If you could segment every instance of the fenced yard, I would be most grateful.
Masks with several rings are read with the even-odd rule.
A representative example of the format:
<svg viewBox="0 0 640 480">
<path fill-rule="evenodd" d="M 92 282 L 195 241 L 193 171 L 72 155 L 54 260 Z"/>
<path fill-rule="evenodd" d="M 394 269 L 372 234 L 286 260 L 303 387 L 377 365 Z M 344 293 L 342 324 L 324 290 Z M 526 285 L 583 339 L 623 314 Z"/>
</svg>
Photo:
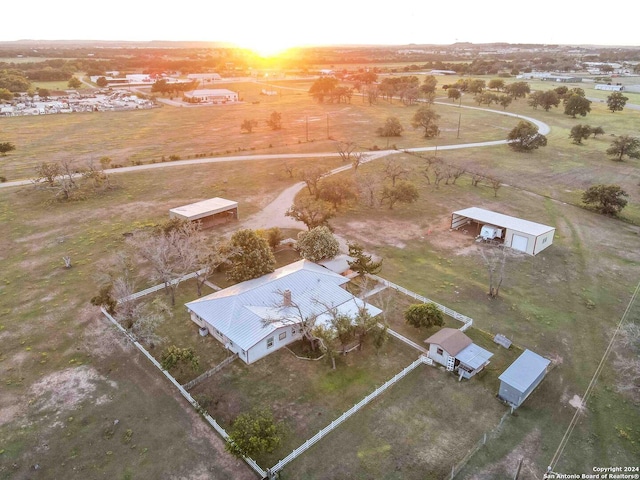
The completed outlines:
<svg viewBox="0 0 640 480">
<path fill-rule="evenodd" d="M 158 327 L 158 333 L 165 338 L 162 348 L 151 349 L 156 366 L 163 348 L 169 345 L 193 348 L 202 361 L 197 372 L 184 367 L 171 371 L 178 384 L 187 385 L 190 397 L 223 429 L 228 429 L 239 414 L 262 407 L 272 410 L 276 419 L 286 426 L 281 447 L 270 454 L 264 454 L 255 459 L 264 470 L 269 466 L 286 477 L 299 469 L 303 478 L 323 478 L 313 466 L 335 442 L 337 436 L 350 432 L 350 446 L 361 445 L 340 459 L 351 476 L 361 477 L 380 462 L 401 462 L 391 469 L 411 479 L 412 465 L 419 465 L 416 470 L 439 478 L 467 456 L 482 435 L 496 427 L 506 410 L 494 397 L 497 390 L 497 377 L 521 351 L 516 346 L 507 351 L 492 342 L 492 335 L 470 328 L 467 332 L 478 344 L 496 353 L 488 368 L 471 381 L 460 382 L 451 374 L 423 364 L 416 349 L 392 336 L 379 351 L 368 340 L 361 349 L 339 357 L 334 371 L 327 360 L 311 361 L 300 359 L 287 349 L 280 350 L 252 365 L 229 361 L 228 352 L 211 336 L 199 337 L 196 328 L 183 309 L 183 303 L 192 299 L 195 293 L 195 280 L 189 279 L 180 285 L 173 314 Z M 438 328 L 418 329 L 406 325 L 402 314 L 407 306 L 420 300 L 396 288 L 387 288 L 368 299 L 385 309 L 385 322 L 421 347 L 423 340 Z M 398 416 L 399 422 L 385 423 L 393 420 L 387 412 L 378 414 L 375 428 L 384 440 L 381 447 L 366 446 L 373 441 L 369 420 L 353 421 L 353 417 L 362 416 L 366 419 L 384 403 L 388 410 L 402 412 L 415 407 L 409 399 L 382 400 L 406 382 L 415 390 L 404 393 L 434 405 L 418 409 L 414 421 Z M 471 319 L 453 311 L 454 317 L 445 314 L 446 326 L 459 328 Z M 417 453 L 420 448 L 402 434 L 397 423 L 406 424 L 406 431 L 415 442 L 427 444 L 432 454 Z M 443 414 L 448 409 L 468 411 L 471 418 L 450 422 L 450 414 Z M 474 402 L 479 400 L 487 408 L 472 414 Z M 147 289 L 147 296 L 164 296 L 161 289 Z M 465 439 L 452 444 L 457 428 Z M 224 365 L 212 375 L 202 375 L 218 365 Z M 420 423 L 424 420 L 424 432 L 418 432 Z M 200 376 L 204 377 L 193 384 L 187 383 Z M 370 281 L 364 287 L 368 289 L 374 286 Z M 336 472 L 332 478 L 340 478 L 340 472 Z M 421 375 L 415 371 L 429 370 Z"/>
</svg>

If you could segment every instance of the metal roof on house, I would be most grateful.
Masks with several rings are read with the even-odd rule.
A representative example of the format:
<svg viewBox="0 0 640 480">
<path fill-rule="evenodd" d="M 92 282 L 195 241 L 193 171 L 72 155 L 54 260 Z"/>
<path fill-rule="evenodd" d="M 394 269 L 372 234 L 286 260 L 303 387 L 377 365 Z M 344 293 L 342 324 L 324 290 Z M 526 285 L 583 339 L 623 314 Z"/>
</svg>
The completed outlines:
<svg viewBox="0 0 640 480">
<path fill-rule="evenodd" d="M 318 317 L 317 322 L 326 324 L 329 320 L 328 308 L 336 308 L 337 312 L 353 315 L 364 305 L 371 316 L 377 316 L 382 311 L 369 304 L 365 304 L 341 287 L 348 279 L 307 260 L 300 260 L 261 277 L 246 281 L 186 304 L 187 308 L 195 313 L 241 348 L 247 350 L 279 328 L 285 325 L 294 325 L 300 322 L 300 318 Z M 283 306 L 283 293 L 288 289 L 291 293 L 291 306 Z"/>
<path fill-rule="evenodd" d="M 474 369 L 474 370 L 484 365 L 494 354 L 473 343 L 471 344 L 458 353 L 455 357 L 462 363 Z"/>
<path fill-rule="evenodd" d="M 478 222 L 490 224 L 501 227 L 536 236 L 544 234 L 556 229 L 553 227 L 495 212 L 477 207 L 471 207 L 469 208 L 453 212 L 454 215 L 458 215 L 469 218 Z"/>
<path fill-rule="evenodd" d="M 216 197 L 187 205 L 170 209 L 169 212 L 174 215 L 187 220 L 195 220 L 238 207 L 238 202 Z"/>
<path fill-rule="evenodd" d="M 331 259 L 327 259 L 317 262 L 322 266 L 336 273 L 341 274 L 347 271 L 350 267 L 348 262 L 352 262 L 356 259 L 346 254 L 340 254 Z"/>
<path fill-rule="evenodd" d="M 472 340 L 469 337 L 459 330 L 452 328 L 445 327 L 440 330 L 425 340 L 425 343 L 440 345 L 450 356 L 456 356 L 467 347 L 472 344 Z"/>
<path fill-rule="evenodd" d="M 527 349 L 498 377 L 502 381 L 508 384 L 517 390 L 522 393 L 526 392 L 543 371 L 544 372 L 551 361 Z"/>
</svg>

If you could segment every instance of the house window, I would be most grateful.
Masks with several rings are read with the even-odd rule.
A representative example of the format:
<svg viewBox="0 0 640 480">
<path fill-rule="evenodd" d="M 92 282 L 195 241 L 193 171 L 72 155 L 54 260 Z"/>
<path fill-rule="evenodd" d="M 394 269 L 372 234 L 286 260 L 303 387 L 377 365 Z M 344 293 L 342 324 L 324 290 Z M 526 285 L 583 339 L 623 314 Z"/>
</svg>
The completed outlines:
<svg viewBox="0 0 640 480">
<path fill-rule="evenodd" d="M 439 355 L 443 355 L 444 352 L 442 348 L 438 347 L 437 350 L 437 354 Z"/>
<path fill-rule="evenodd" d="M 269 337 L 267 340 L 267 348 L 269 348 L 273 347 L 274 341 L 274 337 Z"/>
<path fill-rule="evenodd" d="M 283 332 L 279 334 L 279 340 L 284 340 L 286 337 L 286 332 Z"/>
</svg>

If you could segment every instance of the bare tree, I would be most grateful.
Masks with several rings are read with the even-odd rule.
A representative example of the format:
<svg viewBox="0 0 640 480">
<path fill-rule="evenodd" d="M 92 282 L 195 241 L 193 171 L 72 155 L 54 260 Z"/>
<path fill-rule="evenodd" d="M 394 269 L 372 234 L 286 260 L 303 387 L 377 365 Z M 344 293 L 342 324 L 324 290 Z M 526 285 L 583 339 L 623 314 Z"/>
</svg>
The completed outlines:
<svg viewBox="0 0 640 480">
<path fill-rule="evenodd" d="M 289 176 L 289 178 L 293 178 L 294 176 L 294 165 L 293 165 L 289 163 L 285 163 L 284 167 L 285 171 Z"/>
<path fill-rule="evenodd" d="M 356 148 L 356 143 L 349 141 L 345 142 L 337 142 L 336 148 L 338 153 L 343 161 L 346 162 L 350 160 L 352 154 Z"/>
<path fill-rule="evenodd" d="M 324 170 L 320 167 L 311 167 L 303 170 L 300 175 L 301 180 L 304 181 L 308 189 L 310 195 L 313 195 L 317 200 L 318 196 L 318 183 L 324 174 Z"/>
<path fill-rule="evenodd" d="M 32 182 L 37 189 L 49 190 L 53 193 L 55 197 L 61 200 L 69 200 L 73 198 L 79 186 L 76 180 L 78 175 L 74 170 L 68 160 L 64 160 L 60 162 L 43 162 L 35 167 L 36 177 L 32 179 Z"/>
<path fill-rule="evenodd" d="M 447 172 L 447 185 L 450 179 L 452 183 L 450 184 L 455 185 L 457 180 L 466 173 L 466 168 L 453 165 L 448 165 Z"/>
<path fill-rule="evenodd" d="M 395 186 L 397 179 L 406 179 L 410 170 L 406 167 L 395 160 L 389 160 L 385 163 L 384 170 L 385 178 L 389 178 L 392 182 L 392 185 Z"/>
<path fill-rule="evenodd" d="M 365 200 L 370 207 L 376 206 L 378 196 L 382 183 L 379 177 L 371 173 L 358 175 L 356 181 L 360 197 Z"/>
<path fill-rule="evenodd" d="M 355 172 L 358 168 L 362 163 L 364 159 L 365 158 L 363 153 L 361 152 L 356 152 L 352 153 L 352 166 Z"/>
<path fill-rule="evenodd" d="M 494 177 L 487 177 L 487 181 L 488 181 L 490 186 L 494 191 L 494 197 L 497 197 L 497 191 L 501 188 L 502 184 L 501 180 Z"/>
<path fill-rule="evenodd" d="M 288 325 L 299 329 L 304 339 L 310 342 L 312 349 L 315 349 L 317 339 L 314 333 L 317 319 L 317 314 L 313 313 L 307 314 L 303 313 L 301 306 L 292 298 L 290 290 L 277 290 L 276 293 L 278 299 L 273 306 L 274 311 L 272 315 L 262 320 L 264 325 L 270 325 L 276 323 L 284 325 Z"/>
<path fill-rule="evenodd" d="M 439 157 L 435 156 L 430 156 L 425 158 L 425 163 L 422 170 L 420 172 L 426 180 L 427 184 L 431 184 L 431 177 L 436 166 L 441 164 L 442 160 L 438 158 Z"/>
<path fill-rule="evenodd" d="M 178 286 L 187 274 L 194 271 L 197 265 L 197 256 L 193 252 L 198 230 L 197 224 L 190 222 L 184 222 L 181 227 L 170 229 L 169 231 L 147 232 L 135 236 L 130 239 L 137 252 L 151 267 L 153 280 L 162 282 L 171 299 L 171 306 L 175 305 L 175 294 Z"/>
<path fill-rule="evenodd" d="M 499 246 L 482 246 L 478 248 L 488 273 L 489 279 L 489 290 L 488 294 L 490 298 L 497 298 L 504 279 L 506 262 L 509 255 L 507 248 L 501 245 Z"/>
</svg>

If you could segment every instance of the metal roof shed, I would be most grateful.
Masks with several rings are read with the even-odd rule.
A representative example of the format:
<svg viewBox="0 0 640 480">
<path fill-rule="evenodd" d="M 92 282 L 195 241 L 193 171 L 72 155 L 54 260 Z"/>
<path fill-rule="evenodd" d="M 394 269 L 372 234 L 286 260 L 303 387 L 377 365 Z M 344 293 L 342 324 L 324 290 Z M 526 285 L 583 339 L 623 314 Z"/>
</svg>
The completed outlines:
<svg viewBox="0 0 640 480">
<path fill-rule="evenodd" d="M 542 380 L 547 372 L 547 368 L 550 363 L 549 360 L 527 349 L 498 377 L 501 382 L 498 396 L 515 408 L 520 406 Z"/>
<path fill-rule="evenodd" d="M 466 209 L 453 212 L 452 219 L 451 228 L 456 230 L 472 222 L 475 222 L 480 225 L 490 225 L 504 228 L 505 232 L 503 237 L 504 245 L 534 256 L 552 244 L 555 231 L 554 227 L 549 226 L 476 207 L 471 207 Z"/>
<path fill-rule="evenodd" d="M 203 228 L 207 228 L 230 218 L 238 219 L 238 202 L 225 199 L 218 197 L 209 199 L 179 207 L 174 208 L 169 210 L 170 218 L 177 218 L 190 221 L 201 221 Z"/>
</svg>

